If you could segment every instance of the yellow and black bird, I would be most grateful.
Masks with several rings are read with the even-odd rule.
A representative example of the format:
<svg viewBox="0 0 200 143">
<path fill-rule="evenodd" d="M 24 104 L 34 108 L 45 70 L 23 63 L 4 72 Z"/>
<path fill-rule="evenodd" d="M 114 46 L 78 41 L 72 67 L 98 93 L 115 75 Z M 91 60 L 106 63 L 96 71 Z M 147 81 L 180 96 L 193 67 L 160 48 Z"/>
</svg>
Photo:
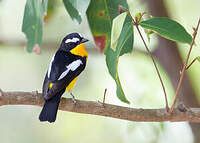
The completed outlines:
<svg viewBox="0 0 200 143">
<path fill-rule="evenodd" d="M 76 82 L 77 79 L 79 75 L 85 68 L 87 60 L 88 54 L 84 47 L 84 43 L 88 41 L 89 40 L 84 38 L 78 33 L 72 33 L 66 36 L 65 36 L 61 43 L 60 47 L 52 58 L 52 59 L 50 63 L 49 68 L 46 74 L 43 85 L 43 89 L 42 93 L 45 100 L 45 103 L 39 117 L 39 120 L 42 121 L 54 122 L 56 119 L 57 112 L 59 104 L 62 94 L 66 91 L 68 91 L 72 97 L 72 102 L 76 103 L 71 91 Z"/>
</svg>

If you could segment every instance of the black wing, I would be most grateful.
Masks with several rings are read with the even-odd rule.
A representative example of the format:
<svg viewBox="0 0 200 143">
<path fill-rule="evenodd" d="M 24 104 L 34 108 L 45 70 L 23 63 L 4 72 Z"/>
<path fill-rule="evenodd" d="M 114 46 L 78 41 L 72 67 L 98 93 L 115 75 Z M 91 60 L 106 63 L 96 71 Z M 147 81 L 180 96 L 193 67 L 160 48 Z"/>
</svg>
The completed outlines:
<svg viewBox="0 0 200 143">
<path fill-rule="evenodd" d="M 53 97 L 57 93 L 67 87 L 73 79 L 77 77 L 85 68 L 86 64 L 86 57 L 83 57 L 71 54 L 70 52 L 58 51 L 55 55 L 51 65 L 51 68 L 48 69 L 51 70 L 47 72 L 43 85 L 43 97 L 47 100 Z M 75 61 L 81 61 L 81 64 L 74 69 L 70 69 L 69 65 Z M 49 85 L 50 83 L 54 83 L 53 84 L 52 88 L 49 89 Z"/>
</svg>

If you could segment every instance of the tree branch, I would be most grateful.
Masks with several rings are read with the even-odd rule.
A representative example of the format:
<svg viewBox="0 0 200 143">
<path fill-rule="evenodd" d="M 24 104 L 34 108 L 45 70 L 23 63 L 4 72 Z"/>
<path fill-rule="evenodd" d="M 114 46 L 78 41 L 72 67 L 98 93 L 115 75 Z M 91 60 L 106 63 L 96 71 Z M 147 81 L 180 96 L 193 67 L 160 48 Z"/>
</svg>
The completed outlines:
<svg viewBox="0 0 200 143">
<path fill-rule="evenodd" d="M 182 111 L 177 108 L 175 108 L 173 113 L 170 116 L 163 107 L 163 109 L 141 109 L 131 108 L 114 105 L 108 104 L 104 104 L 104 108 L 100 103 L 92 101 L 87 101 L 75 100 L 77 101 L 76 105 L 72 102 L 70 98 L 62 98 L 59 107 L 60 110 L 74 112 L 86 114 L 90 114 L 103 116 L 115 118 L 132 121 L 141 122 L 161 122 L 165 121 L 178 122 L 185 121 L 192 122 L 196 122 L 200 123 L 200 108 L 196 108 L 186 109 L 186 111 L 184 112 L 180 112 Z M 28 105 L 43 106 L 44 102 L 42 95 L 39 93 L 37 94 L 33 92 L 4 92 L 0 90 L 0 106 L 9 105 Z"/>
</svg>

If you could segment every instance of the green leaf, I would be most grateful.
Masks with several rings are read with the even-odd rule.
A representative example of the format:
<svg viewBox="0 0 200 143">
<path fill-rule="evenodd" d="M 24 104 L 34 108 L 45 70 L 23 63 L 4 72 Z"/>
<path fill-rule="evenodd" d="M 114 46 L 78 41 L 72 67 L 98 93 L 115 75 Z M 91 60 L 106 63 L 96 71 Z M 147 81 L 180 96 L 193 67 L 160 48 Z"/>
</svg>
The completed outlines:
<svg viewBox="0 0 200 143">
<path fill-rule="evenodd" d="M 63 0 L 64 5 L 66 9 L 73 21 L 80 24 L 82 20 L 81 15 L 77 8 L 76 4 L 78 3 L 78 0 Z"/>
<path fill-rule="evenodd" d="M 56 6 L 60 4 L 60 1 L 56 0 L 48 0 L 50 1 L 46 0 L 49 2 L 46 3 L 45 1 L 43 6 L 44 12 L 44 16 L 45 16 L 44 18 L 44 22 L 47 23 L 53 16 L 56 12 Z"/>
<path fill-rule="evenodd" d="M 112 23 L 111 38 L 111 47 L 114 51 L 116 50 L 116 46 L 118 45 L 116 45 L 122 29 L 123 24 L 127 14 L 125 12 L 121 14 L 114 19 Z"/>
<path fill-rule="evenodd" d="M 42 4 L 43 8 L 43 11 L 44 15 L 47 15 L 48 2 L 48 0 L 43 0 Z"/>
<path fill-rule="evenodd" d="M 27 50 L 28 52 L 32 52 L 34 47 L 38 48 L 40 46 L 42 39 L 42 35 L 43 17 L 45 9 L 43 9 L 47 3 L 47 0 L 43 0 L 42 2 L 39 0 L 27 0 L 25 7 L 23 21 L 22 28 L 22 32 L 24 32 L 28 41 L 27 42 Z"/>
<path fill-rule="evenodd" d="M 131 20 L 126 14 L 127 13 L 123 13 L 117 17 L 113 20 L 112 35 L 111 41 L 114 41 L 115 44 L 108 48 L 106 52 L 106 61 L 109 72 L 115 81 L 116 82 L 117 90 L 117 97 L 122 101 L 126 103 L 130 103 L 129 102 L 126 98 L 120 81 L 118 71 L 118 67 L 119 57 L 126 53 L 130 53 L 132 51 L 133 47 L 133 26 Z M 124 25 L 117 25 L 117 23 L 121 23 Z M 117 36 L 118 37 L 113 37 L 113 36 Z M 117 30 L 119 31 L 117 32 L 115 32 Z M 118 32 L 122 32 L 119 34 L 118 33 L 120 33 Z M 114 31 L 116 34 L 115 33 L 114 35 Z M 114 29 L 116 30 L 113 30 Z M 116 40 L 113 40 L 114 39 Z"/>
<path fill-rule="evenodd" d="M 91 0 L 91 1 L 88 8 L 86 12 L 89 25 L 93 36 L 96 44 L 100 51 L 104 51 L 104 53 L 109 46 L 110 48 L 111 36 L 112 21 L 119 13 L 118 14 L 118 9 L 119 5 L 121 5 L 127 8 L 128 8 L 128 4 L 127 4 L 126 0 L 112 0 L 114 1 L 108 0 Z"/>
<path fill-rule="evenodd" d="M 117 73 L 119 57 L 120 56 L 128 52 L 131 52 L 133 47 L 133 29 L 130 18 L 126 15 L 126 20 L 123 16 L 123 14 L 118 17 L 119 13 L 119 4 L 128 9 L 128 5 L 126 0 L 112 0 L 114 1 L 108 0 L 91 0 L 91 1 L 88 8 L 86 13 L 87 15 L 89 25 L 94 38 L 95 42 L 101 52 L 103 50 L 106 55 L 106 62 L 109 72 L 115 81 L 117 86 L 117 97 L 122 101 L 126 103 L 130 103 L 129 102 L 126 98 L 120 82 L 118 72 Z M 120 30 L 116 32 L 116 31 L 112 33 L 112 40 L 111 39 L 111 29 L 118 29 L 117 26 L 118 26 Z M 118 25 L 115 21 L 114 24 L 115 25 L 113 28 L 113 20 L 116 16 L 119 24 Z M 111 41 L 112 41 L 112 45 L 111 46 Z"/>
<path fill-rule="evenodd" d="M 175 21 L 172 20 L 164 17 L 158 17 L 156 18 L 152 18 L 145 21 L 141 21 L 140 24 L 143 28 L 146 28 L 152 30 L 157 33 L 161 36 L 165 38 L 170 40 L 179 42 L 186 43 L 190 44 L 192 40 L 192 36 L 184 29 L 184 27 Z"/>
</svg>

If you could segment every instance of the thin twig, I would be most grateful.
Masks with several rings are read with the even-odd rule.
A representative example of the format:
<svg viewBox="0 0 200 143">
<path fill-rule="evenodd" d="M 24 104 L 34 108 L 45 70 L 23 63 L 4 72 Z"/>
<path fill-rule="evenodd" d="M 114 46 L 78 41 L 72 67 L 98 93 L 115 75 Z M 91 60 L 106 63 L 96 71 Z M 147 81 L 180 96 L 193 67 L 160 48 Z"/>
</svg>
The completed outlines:
<svg viewBox="0 0 200 143">
<path fill-rule="evenodd" d="M 139 28 L 139 24 L 141 17 L 140 17 L 139 21 L 137 17 L 136 16 L 135 21 L 133 18 L 130 13 L 128 9 L 127 9 L 121 5 L 120 4 L 119 9 L 123 9 L 128 15 L 131 19 L 133 24 L 134 25 L 135 25 L 143 42 L 148 53 L 152 60 L 157 73 L 161 83 L 165 97 L 165 99 L 166 107 L 165 107 L 168 112 L 169 109 L 167 95 L 164 84 L 162 80 L 161 76 L 155 61 L 152 54 L 151 53 L 141 33 Z M 142 15 L 141 15 L 142 17 L 145 13 Z"/>
<path fill-rule="evenodd" d="M 170 113 L 172 113 L 177 101 L 178 97 L 180 96 L 180 92 L 181 88 L 185 73 L 187 69 L 187 66 L 188 62 L 192 49 L 193 46 L 195 42 L 195 40 L 197 33 L 200 23 L 200 18 L 198 22 L 196 29 L 195 27 L 194 30 L 192 41 L 190 45 L 190 48 L 188 53 L 187 56 L 185 63 L 181 72 L 180 79 L 178 83 L 177 89 L 176 91 L 176 95 L 172 106 L 169 112 Z"/>
<path fill-rule="evenodd" d="M 125 11 L 131 19 L 133 24 L 135 25 L 136 23 L 134 19 L 127 8 L 126 8 L 121 5 L 119 5 L 119 9 L 121 9 Z"/>
<path fill-rule="evenodd" d="M 107 87 L 104 92 L 103 104 L 102 104 L 104 108 L 106 94 L 107 90 Z"/>
<path fill-rule="evenodd" d="M 187 71 L 198 58 L 197 56 L 196 58 L 192 60 L 192 61 L 186 68 Z"/>
<path fill-rule="evenodd" d="M 151 53 L 144 39 L 138 26 L 139 25 L 135 25 L 143 42 L 145 46 L 147 51 L 153 62 L 155 68 L 158 76 L 160 80 L 163 90 L 165 98 L 166 108 L 167 112 L 169 109 L 167 95 L 164 84 L 161 77 L 160 73 L 157 66 L 152 54 Z"/>
<path fill-rule="evenodd" d="M 141 13 L 140 18 L 139 17 L 138 22 L 140 22 L 145 14 L 147 14 L 146 10 L 145 12 Z"/>
<path fill-rule="evenodd" d="M 103 101 L 102 102 L 98 100 L 97 102 L 104 108 L 105 108 L 105 101 L 107 89 L 107 87 L 104 91 Z"/>
</svg>

